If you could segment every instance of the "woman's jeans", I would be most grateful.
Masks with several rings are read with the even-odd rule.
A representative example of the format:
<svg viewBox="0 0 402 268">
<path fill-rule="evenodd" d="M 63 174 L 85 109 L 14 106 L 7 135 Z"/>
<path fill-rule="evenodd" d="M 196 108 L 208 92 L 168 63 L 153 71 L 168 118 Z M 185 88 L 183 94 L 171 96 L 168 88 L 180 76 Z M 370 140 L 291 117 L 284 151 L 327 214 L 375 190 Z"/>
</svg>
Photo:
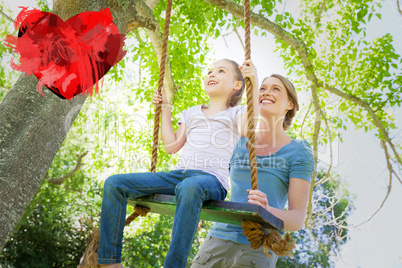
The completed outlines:
<svg viewBox="0 0 402 268">
<path fill-rule="evenodd" d="M 145 173 L 135 173 L 114 175 L 110 177 L 105 181 L 104 186 L 100 225 L 100 231 L 98 257 L 98 264 L 108 264 L 121 263 L 121 256 L 124 224 L 126 215 L 127 199 L 134 199 L 153 194 L 167 194 L 176 196 L 176 208 L 173 226 L 171 244 L 164 265 L 165 268 L 174 268 L 185 267 L 197 229 L 202 205 L 205 200 L 224 200 L 226 196 L 226 191 L 216 177 L 208 173 L 197 170 L 174 170 L 169 172 Z"/>
</svg>

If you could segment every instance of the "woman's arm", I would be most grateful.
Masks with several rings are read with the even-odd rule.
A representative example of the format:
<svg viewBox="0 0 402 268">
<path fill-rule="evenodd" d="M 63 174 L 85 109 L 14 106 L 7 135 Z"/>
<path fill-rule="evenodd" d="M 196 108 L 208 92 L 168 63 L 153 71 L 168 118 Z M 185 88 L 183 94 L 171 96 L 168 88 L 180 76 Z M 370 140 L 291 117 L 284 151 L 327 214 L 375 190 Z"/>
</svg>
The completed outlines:
<svg viewBox="0 0 402 268">
<path fill-rule="evenodd" d="M 307 206 L 310 186 L 310 182 L 302 179 L 296 178 L 291 178 L 289 183 L 288 200 L 288 210 L 283 210 L 271 207 L 268 203 L 267 197 L 265 193 L 259 190 L 247 190 L 249 194 L 248 199 L 248 203 L 257 205 L 261 206 L 274 215 L 284 221 L 284 231 L 296 231 L 302 228 L 306 215 Z"/>
<path fill-rule="evenodd" d="M 187 126 L 182 122 L 176 132 L 174 130 L 172 125 L 171 110 L 170 106 L 164 93 L 164 89 L 162 89 L 162 96 L 155 91 L 153 95 L 152 101 L 154 105 L 161 102 L 162 103 L 161 110 L 161 136 L 163 144 L 165 149 L 168 154 L 173 154 L 179 151 L 184 145 L 186 141 L 187 130 Z"/>
<path fill-rule="evenodd" d="M 258 102 L 259 86 L 258 81 L 257 70 L 252 61 L 250 60 L 246 60 L 243 64 L 243 66 L 238 66 L 241 71 L 244 79 L 248 78 L 251 80 L 253 95 L 253 102 L 254 122 L 254 126 L 256 126 L 258 121 L 258 114 L 259 100 Z M 237 121 L 238 130 L 242 137 L 247 137 L 248 135 L 248 124 L 247 119 L 248 121 L 247 111 L 242 114 L 238 116 Z"/>
</svg>

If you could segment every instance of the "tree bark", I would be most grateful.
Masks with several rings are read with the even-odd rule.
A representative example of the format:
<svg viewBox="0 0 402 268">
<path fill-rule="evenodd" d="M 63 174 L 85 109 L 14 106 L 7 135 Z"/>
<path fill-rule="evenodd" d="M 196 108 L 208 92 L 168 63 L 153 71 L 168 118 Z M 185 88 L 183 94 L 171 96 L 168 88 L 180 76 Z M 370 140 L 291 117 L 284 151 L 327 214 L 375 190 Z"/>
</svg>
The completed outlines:
<svg viewBox="0 0 402 268">
<path fill-rule="evenodd" d="M 27 78 L 25 74 L 21 74 L 18 80 L 0 104 L 0 204 L 0 250 L 2 249 L 14 230 L 27 207 L 37 191 L 53 159 L 60 147 L 85 100 L 86 96 L 79 96 L 71 101 L 61 99 L 45 88 L 46 96 L 41 96 L 35 89 L 38 79 L 32 75 Z"/>
<path fill-rule="evenodd" d="M 41 96 L 36 90 L 38 79 L 32 75 L 27 78 L 25 74 L 21 74 L 18 80 L 0 104 L 0 227 L 0 251 L 2 250 L 21 218 L 25 210 L 37 191 L 48 169 L 87 97 L 80 95 L 71 100 L 61 99 L 48 90 L 44 88 L 45 96 Z M 122 1 L 114 0 L 54 0 L 53 12 L 64 20 L 84 11 L 98 11 L 102 8 L 110 8 L 114 17 L 114 21 L 121 33 L 126 33 L 130 25 L 134 25 L 152 28 L 152 21 L 137 15 L 135 7 L 139 0 L 126 0 Z"/>
</svg>

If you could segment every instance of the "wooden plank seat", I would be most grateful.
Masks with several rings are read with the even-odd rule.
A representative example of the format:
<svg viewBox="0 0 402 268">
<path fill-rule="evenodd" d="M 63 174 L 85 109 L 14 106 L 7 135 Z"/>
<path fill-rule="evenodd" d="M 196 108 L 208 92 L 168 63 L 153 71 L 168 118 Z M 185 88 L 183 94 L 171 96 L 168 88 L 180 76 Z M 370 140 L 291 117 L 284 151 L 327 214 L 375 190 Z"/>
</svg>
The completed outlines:
<svg viewBox="0 0 402 268">
<path fill-rule="evenodd" d="M 264 227 L 272 228 L 283 231 L 284 225 L 283 221 L 272 214 L 263 208 L 259 206 L 251 204 L 224 201 L 210 200 L 205 202 L 204 202 L 200 218 L 202 220 L 217 222 L 229 223 L 230 224 L 241 225 L 243 220 L 248 220 L 260 223 Z M 132 206 L 138 205 L 150 208 L 152 213 L 174 216 L 176 204 L 174 195 L 168 195 L 156 194 L 148 197 L 132 200 L 128 200 L 128 204 Z"/>
</svg>

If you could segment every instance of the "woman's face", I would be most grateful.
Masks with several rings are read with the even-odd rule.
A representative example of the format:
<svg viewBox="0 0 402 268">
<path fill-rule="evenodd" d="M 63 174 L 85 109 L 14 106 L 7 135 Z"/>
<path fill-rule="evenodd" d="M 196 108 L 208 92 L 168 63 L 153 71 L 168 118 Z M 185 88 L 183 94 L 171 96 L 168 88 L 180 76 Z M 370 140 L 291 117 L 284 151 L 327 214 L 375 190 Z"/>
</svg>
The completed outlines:
<svg viewBox="0 0 402 268">
<path fill-rule="evenodd" d="M 293 109 L 293 104 L 288 97 L 288 93 L 284 85 L 281 80 L 275 77 L 267 77 L 262 83 L 259 92 L 259 106 L 260 114 L 264 115 L 267 114 L 278 116 L 285 116 L 288 111 Z"/>
</svg>

